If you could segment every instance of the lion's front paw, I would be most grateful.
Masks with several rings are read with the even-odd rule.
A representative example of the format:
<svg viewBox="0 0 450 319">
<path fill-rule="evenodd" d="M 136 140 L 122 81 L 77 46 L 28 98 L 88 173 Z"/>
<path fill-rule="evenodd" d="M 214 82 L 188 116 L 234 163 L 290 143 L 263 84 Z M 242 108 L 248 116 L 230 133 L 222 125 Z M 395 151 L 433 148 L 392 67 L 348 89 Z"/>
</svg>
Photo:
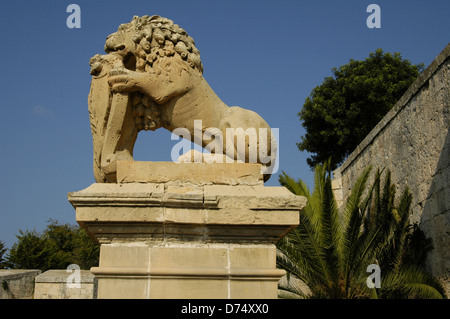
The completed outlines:
<svg viewBox="0 0 450 319">
<path fill-rule="evenodd" d="M 109 71 L 109 77 L 108 82 L 113 92 L 131 92 L 139 90 L 140 86 L 140 75 L 136 72 L 121 68 L 117 68 Z"/>
</svg>

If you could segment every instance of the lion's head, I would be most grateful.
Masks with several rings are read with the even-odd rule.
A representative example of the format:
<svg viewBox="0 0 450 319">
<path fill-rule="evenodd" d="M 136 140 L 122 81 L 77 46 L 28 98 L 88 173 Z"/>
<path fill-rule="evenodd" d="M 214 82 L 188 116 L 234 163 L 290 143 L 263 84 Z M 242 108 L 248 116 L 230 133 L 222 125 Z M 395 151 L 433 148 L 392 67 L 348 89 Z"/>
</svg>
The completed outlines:
<svg viewBox="0 0 450 319">
<path fill-rule="evenodd" d="M 150 17 L 146 15 L 142 17 L 134 16 L 131 22 L 120 25 L 117 32 L 107 37 L 104 50 L 108 53 L 121 51 L 124 55 L 124 61 L 125 67 L 138 71 L 145 71 L 150 72 L 153 65 L 158 59 L 172 56 L 178 54 L 186 64 L 201 74 L 204 70 L 200 58 L 200 52 L 195 46 L 194 40 L 180 27 L 171 20 L 156 15 Z"/>
<path fill-rule="evenodd" d="M 112 54 L 116 57 L 122 56 L 123 66 L 129 70 L 159 74 L 172 72 L 176 70 L 196 71 L 200 74 L 204 73 L 200 57 L 200 52 L 195 46 L 194 40 L 180 27 L 171 20 L 163 17 L 146 15 L 142 17 L 134 16 L 131 22 L 119 26 L 118 31 L 108 36 L 105 43 L 104 49 L 108 56 Z M 134 91 L 131 95 L 136 125 L 139 130 L 155 130 L 163 126 L 159 106 L 144 95 Z M 107 59 L 107 56 L 95 55 L 90 61 L 92 75 L 97 78 L 105 74 L 102 70 L 103 65 Z M 178 67 L 173 68 L 174 64 Z"/>
</svg>

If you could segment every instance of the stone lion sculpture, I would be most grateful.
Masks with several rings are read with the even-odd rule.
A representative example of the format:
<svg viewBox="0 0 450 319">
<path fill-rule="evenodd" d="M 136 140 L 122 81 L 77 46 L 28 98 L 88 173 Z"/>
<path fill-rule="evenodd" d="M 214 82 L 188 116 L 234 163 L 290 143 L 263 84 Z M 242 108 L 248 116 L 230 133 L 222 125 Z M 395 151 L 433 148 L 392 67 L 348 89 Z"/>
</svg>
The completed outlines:
<svg viewBox="0 0 450 319">
<path fill-rule="evenodd" d="M 96 55 L 90 59 L 92 80 L 89 96 L 89 110 L 94 152 L 94 175 L 97 182 L 116 182 L 116 161 L 121 160 L 133 160 L 133 149 L 139 130 L 155 130 L 162 127 L 176 134 L 179 128 L 187 130 L 192 138 L 195 134 L 194 120 L 201 120 L 201 128 L 204 138 L 192 141 L 207 149 L 211 142 L 211 135 L 232 141 L 240 139 L 245 140 L 245 151 L 237 149 L 235 144 L 220 145 L 222 149 L 215 148 L 211 153 L 224 156 L 238 162 L 251 162 L 251 153 L 258 153 L 252 159 L 267 168 L 275 162 L 275 151 L 276 147 L 270 126 L 256 113 L 236 106 L 230 108 L 218 97 L 203 77 L 203 69 L 199 51 L 195 46 L 194 40 L 181 28 L 170 20 L 159 16 L 135 16 L 130 23 L 120 25 L 117 32 L 108 36 L 105 45 L 106 55 Z M 267 138 L 259 136 L 255 139 L 246 134 L 250 128 L 266 132 Z M 233 136 L 229 135 L 227 128 L 242 128 Z M 270 177 L 270 170 L 265 169 L 265 181 Z M 185 160 L 192 155 L 187 154 L 180 160 Z"/>
</svg>

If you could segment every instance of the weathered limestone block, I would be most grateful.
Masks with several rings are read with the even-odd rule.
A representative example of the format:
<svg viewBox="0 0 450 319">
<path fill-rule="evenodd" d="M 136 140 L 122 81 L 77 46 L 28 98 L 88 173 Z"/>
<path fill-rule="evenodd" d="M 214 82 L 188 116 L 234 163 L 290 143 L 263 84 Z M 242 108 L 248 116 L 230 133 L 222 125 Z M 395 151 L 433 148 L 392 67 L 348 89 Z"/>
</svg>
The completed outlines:
<svg viewBox="0 0 450 319">
<path fill-rule="evenodd" d="M 69 277 L 72 273 L 65 270 L 49 270 L 36 277 L 35 284 L 34 299 L 96 299 L 97 285 L 95 276 L 89 270 L 80 270 L 79 282 L 72 281 Z"/>
<path fill-rule="evenodd" d="M 133 161 L 117 161 L 118 173 L 117 177 L 118 183 L 159 183 L 173 181 L 181 182 L 204 183 L 234 185 L 242 184 L 253 185 L 262 185 L 264 182 L 260 171 L 262 167 L 258 164 L 244 163 L 232 163 L 235 165 L 229 165 L 229 163 L 214 163 L 214 170 L 211 170 L 209 163 L 193 163 L 190 166 L 190 174 L 186 174 L 185 170 L 185 166 L 178 162 L 155 162 Z"/>
<path fill-rule="evenodd" d="M 141 180 L 146 169 L 136 174 L 129 165 L 140 167 L 145 164 L 129 162 L 124 169 L 133 173 L 126 177 L 128 182 L 115 184 L 98 183 L 78 192 L 69 193 L 69 200 L 76 209 L 76 221 L 86 229 L 90 236 L 101 245 L 100 264 L 90 270 L 98 279 L 98 298 L 277 298 L 277 282 L 286 272 L 275 268 L 276 242 L 299 223 L 299 212 L 306 204 L 306 199 L 291 193 L 284 187 L 266 187 L 261 183 L 249 183 L 248 179 L 237 185 L 213 184 L 206 178 L 198 183 L 167 181 L 164 177 L 161 182 L 136 183 L 134 178 Z M 239 176 L 251 176 L 255 168 L 251 165 L 233 168 L 234 164 L 223 164 L 231 166 L 229 170 L 239 172 Z M 175 164 L 187 177 L 199 170 L 195 163 Z M 216 164 L 208 164 L 203 169 L 210 172 L 204 176 L 214 175 Z M 154 169 L 171 167 L 169 163 L 151 163 Z M 123 173 L 118 164 L 118 177 Z M 260 181 L 261 173 L 254 180 Z"/>
<path fill-rule="evenodd" d="M 0 269 L 0 299 L 32 299 L 34 290 L 35 278 L 42 272 L 39 270 L 13 269 Z"/>
</svg>

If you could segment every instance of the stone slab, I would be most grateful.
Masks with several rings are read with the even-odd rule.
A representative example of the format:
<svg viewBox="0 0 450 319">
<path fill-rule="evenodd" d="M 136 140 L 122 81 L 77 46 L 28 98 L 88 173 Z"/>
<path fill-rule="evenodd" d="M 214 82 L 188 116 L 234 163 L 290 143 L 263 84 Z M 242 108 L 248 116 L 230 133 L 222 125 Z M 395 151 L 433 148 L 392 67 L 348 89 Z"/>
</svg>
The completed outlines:
<svg viewBox="0 0 450 319">
<path fill-rule="evenodd" d="M 88 270 L 80 270 L 77 286 L 68 284 L 69 275 L 70 276 L 75 273 L 57 269 L 59 270 L 49 270 L 36 277 L 35 284 L 34 299 L 96 299 L 97 293 L 97 281 L 94 275 Z M 74 283 L 71 280 L 70 283 Z"/>
<path fill-rule="evenodd" d="M 294 195 L 283 187 L 266 187 L 262 185 L 206 185 L 184 184 L 171 185 L 167 183 L 136 183 L 112 184 L 98 183 L 78 192 L 69 193 L 68 199 L 76 209 L 76 221 L 86 229 L 92 238 L 101 243 L 129 240 L 137 241 L 190 240 L 207 242 L 220 241 L 244 242 L 249 241 L 261 241 L 264 237 L 266 242 L 275 243 L 299 223 L 299 212 L 306 204 L 306 198 Z"/>
<path fill-rule="evenodd" d="M 127 161 L 117 161 L 117 179 L 118 183 L 163 183 L 172 181 L 198 183 L 234 185 L 256 185 L 263 184 L 263 174 L 261 174 L 261 165 L 249 163 L 190 163 L 168 162 Z"/>
<path fill-rule="evenodd" d="M 32 269 L 0 269 L 0 280 L 12 280 L 19 279 L 24 276 L 26 275 L 35 276 L 39 275 L 41 272 L 40 270 Z"/>
<path fill-rule="evenodd" d="M 70 276 L 74 273 L 66 270 L 57 269 L 55 270 L 49 270 L 39 275 L 35 279 L 35 283 L 66 283 L 69 276 Z M 95 276 L 88 270 L 80 270 L 80 283 L 93 283 L 95 280 Z"/>
</svg>

